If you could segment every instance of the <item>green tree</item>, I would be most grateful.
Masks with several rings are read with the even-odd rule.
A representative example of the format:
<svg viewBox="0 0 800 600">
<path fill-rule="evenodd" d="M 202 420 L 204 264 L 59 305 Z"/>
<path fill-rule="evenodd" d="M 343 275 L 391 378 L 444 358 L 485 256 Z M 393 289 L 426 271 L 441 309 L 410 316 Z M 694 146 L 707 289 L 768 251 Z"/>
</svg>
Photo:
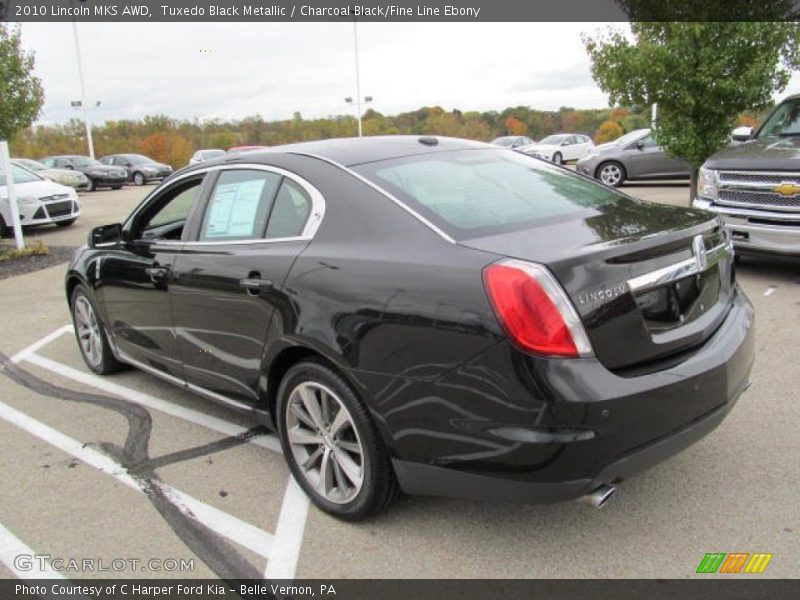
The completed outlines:
<svg viewBox="0 0 800 600">
<path fill-rule="evenodd" d="M 609 94 L 611 103 L 626 106 L 640 106 L 658 103 L 657 138 L 668 154 L 685 159 L 692 165 L 690 202 L 696 192 L 698 168 L 708 157 L 726 144 L 732 129 L 743 111 L 763 108 L 771 102 L 773 94 L 785 89 L 793 69 L 800 66 L 798 47 L 800 24 L 779 17 L 790 18 L 792 0 L 763 0 L 750 8 L 761 12 L 751 15 L 752 22 L 677 22 L 691 18 L 712 20 L 712 13 L 698 14 L 697 4 L 690 0 L 675 0 L 669 3 L 640 0 L 617 0 L 635 21 L 630 24 L 634 42 L 616 28 L 595 37 L 584 36 L 584 43 L 592 62 L 592 75 L 602 90 Z M 709 0 L 702 10 L 742 8 L 744 0 Z"/>
<path fill-rule="evenodd" d="M 34 54 L 25 52 L 21 46 L 19 26 L 12 28 L 0 23 L 0 140 L 11 140 L 17 132 L 29 126 L 38 117 L 43 103 L 44 93 L 41 81 L 33 74 L 34 62 Z"/>
</svg>

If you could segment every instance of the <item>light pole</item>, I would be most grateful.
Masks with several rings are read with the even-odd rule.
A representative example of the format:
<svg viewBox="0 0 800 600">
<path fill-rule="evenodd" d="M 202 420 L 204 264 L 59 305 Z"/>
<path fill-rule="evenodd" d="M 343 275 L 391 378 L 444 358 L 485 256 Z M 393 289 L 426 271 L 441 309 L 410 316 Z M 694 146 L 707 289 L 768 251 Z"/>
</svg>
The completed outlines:
<svg viewBox="0 0 800 600">
<path fill-rule="evenodd" d="M 354 51 L 356 83 L 356 90 L 355 103 L 357 112 L 358 132 L 358 138 L 362 137 L 362 102 L 367 103 L 371 102 L 373 98 L 371 96 L 361 97 L 360 78 L 359 55 L 358 43 L 357 22 L 354 20 L 353 25 Z M 355 101 L 351 96 L 344 99 L 348 103 L 352 103 Z"/>
<path fill-rule="evenodd" d="M 81 91 L 81 102 L 72 101 L 72 107 L 82 107 L 83 111 L 89 155 L 91 158 L 95 158 L 91 127 L 86 99 L 86 94 L 80 47 L 77 28 L 77 24 L 74 20 L 72 23 L 75 48 L 78 70 L 79 80 Z M 99 101 L 95 106 L 99 106 Z"/>
<path fill-rule="evenodd" d="M 358 96 L 355 101 L 357 108 L 358 133 L 358 137 L 362 137 L 362 125 L 361 102 Z M 365 96 L 362 103 L 367 104 L 373 101 L 373 96 Z M 345 102 L 349 104 L 354 103 L 354 99 L 349 96 L 345 98 Z"/>
</svg>

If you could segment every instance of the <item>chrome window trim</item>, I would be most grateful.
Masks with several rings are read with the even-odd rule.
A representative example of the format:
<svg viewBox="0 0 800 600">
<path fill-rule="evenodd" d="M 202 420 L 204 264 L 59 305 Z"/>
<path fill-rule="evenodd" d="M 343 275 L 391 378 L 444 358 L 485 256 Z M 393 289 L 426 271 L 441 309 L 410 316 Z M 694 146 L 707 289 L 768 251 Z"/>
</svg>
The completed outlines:
<svg viewBox="0 0 800 600">
<path fill-rule="evenodd" d="M 315 186 L 298 175 L 285 169 L 268 165 L 253 163 L 238 163 L 211 166 L 191 171 L 177 176 L 168 183 L 168 187 L 184 179 L 217 171 L 244 170 L 257 170 L 271 172 L 287 178 L 298 184 L 309 197 L 312 205 L 302 233 L 298 236 L 283 238 L 258 238 L 243 240 L 216 241 L 184 240 L 147 240 L 161 245 L 176 246 L 191 246 L 259 244 L 304 241 L 309 241 L 313 239 L 323 220 L 326 209 L 326 203 L 323 195 Z M 148 195 L 126 221 L 128 223 L 147 206 L 154 195 L 160 193 L 163 186 L 159 187 Z"/>
<path fill-rule="evenodd" d="M 714 266 L 727 257 L 733 257 L 733 246 L 729 234 L 726 234 L 725 241 L 717 246 L 707 251 L 706 256 L 707 262 L 705 267 L 701 267 L 696 254 L 690 258 L 637 277 L 627 280 L 627 285 L 632 292 L 642 292 L 658 286 L 690 276 L 701 274 Z"/>
<path fill-rule="evenodd" d="M 336 161 L 321 155 L 296 151 L 290 153 L 314 158 L 321 160 L 342 170 L 371 187 L 392 201 L 440 236 L 444 240 L 452 244 L 456 244 L 456 240 L 450 236 L 422 215 L 407 205 L 385 189 L 344 165 Z"/>
</svg>

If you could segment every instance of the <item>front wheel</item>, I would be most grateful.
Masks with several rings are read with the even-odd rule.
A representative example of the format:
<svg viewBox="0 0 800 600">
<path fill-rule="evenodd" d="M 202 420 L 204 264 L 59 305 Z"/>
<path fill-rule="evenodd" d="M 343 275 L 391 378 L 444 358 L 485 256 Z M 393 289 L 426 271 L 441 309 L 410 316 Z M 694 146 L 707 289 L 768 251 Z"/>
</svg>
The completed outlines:
<svg viewBox="0 0 800 600">
<path fill-rule="evenodd" d="M 563 157 L 561 153 L 557 152 L 553 155 L 552 159 L 553 163 L 559 165 L 563 164 Z"/>
<path fill-rule="evenodd" d="M 89 176 L 86 186 L 86 190 L 87 192 L 91 192 L 96 190 L 96 184 L 94 180 L 90 177 Z"/>
<path fill-rule="evenodd" d="M 605 162 L 597 169 L 596 178 L 606 185 L 613 187 L 620 187 L 626 178 L 626 173 L 624 167 L 620 164 L 616 162 Z"/>
<path fill-rule="evenodd" d="M 366 408 L 344 379 L 328 367 L 313 361 L 305 361 L 294 366 L 285 374 L 278 391 L 276 420 L 283 452 L 294 478 L 318 507 L 336 517 L 348 521 L 362 520 L 383 510 L 397 496 L 397 485 L 386 450 Z"/>
<path fill-rule="evenodd" d="M 71 306 L 75 333 L 84 361 L 91 370 L 98 374 L 109 374 L 119 369 L 121 365 L 116 359 L 112 352 L 95 305 L 84 286 L 78 285 L 73 291 L 71 298 Z"/>
<path fill-rule="evenodd" d="M 146 180 L 144 176 L 141 172 L 136 172 L 133 176 L 133 181 L 134 185 L 139 186 L 141 186 L 145 184 Z"/>
</svg>

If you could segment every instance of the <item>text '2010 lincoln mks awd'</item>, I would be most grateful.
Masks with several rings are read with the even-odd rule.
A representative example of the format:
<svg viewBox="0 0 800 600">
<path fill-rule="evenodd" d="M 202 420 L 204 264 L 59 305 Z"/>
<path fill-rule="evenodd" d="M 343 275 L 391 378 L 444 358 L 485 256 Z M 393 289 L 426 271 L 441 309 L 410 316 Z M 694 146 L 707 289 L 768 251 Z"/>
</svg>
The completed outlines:
<svg viewBox="0 0 800 600">
<path fill-rule="evenodd" d="M 753 308 L 736 283 L 730 238 L 718 218 L 705 212 L 645 203 L 550 163 L 486 144 L 443 138 L 397 136 L 312 142 L 241 154 L 193 165 L 173 175 L 147 196 L 124 223 L 96 228 L 70 264 L 65 285 L 80 348 L 88 367 L 102 375 L 128 363 L 211 399 L 254 414 L 278 433 L 289 469 L 318 507 L 345 520 L 364 518 L 386 507 L 399 491 L 485 499 L 544 502 L 583 497 L 600 506 L 623 479 L 687 447 L 718 425 L 747 386 L 754 357 Z"/>
</svg>

